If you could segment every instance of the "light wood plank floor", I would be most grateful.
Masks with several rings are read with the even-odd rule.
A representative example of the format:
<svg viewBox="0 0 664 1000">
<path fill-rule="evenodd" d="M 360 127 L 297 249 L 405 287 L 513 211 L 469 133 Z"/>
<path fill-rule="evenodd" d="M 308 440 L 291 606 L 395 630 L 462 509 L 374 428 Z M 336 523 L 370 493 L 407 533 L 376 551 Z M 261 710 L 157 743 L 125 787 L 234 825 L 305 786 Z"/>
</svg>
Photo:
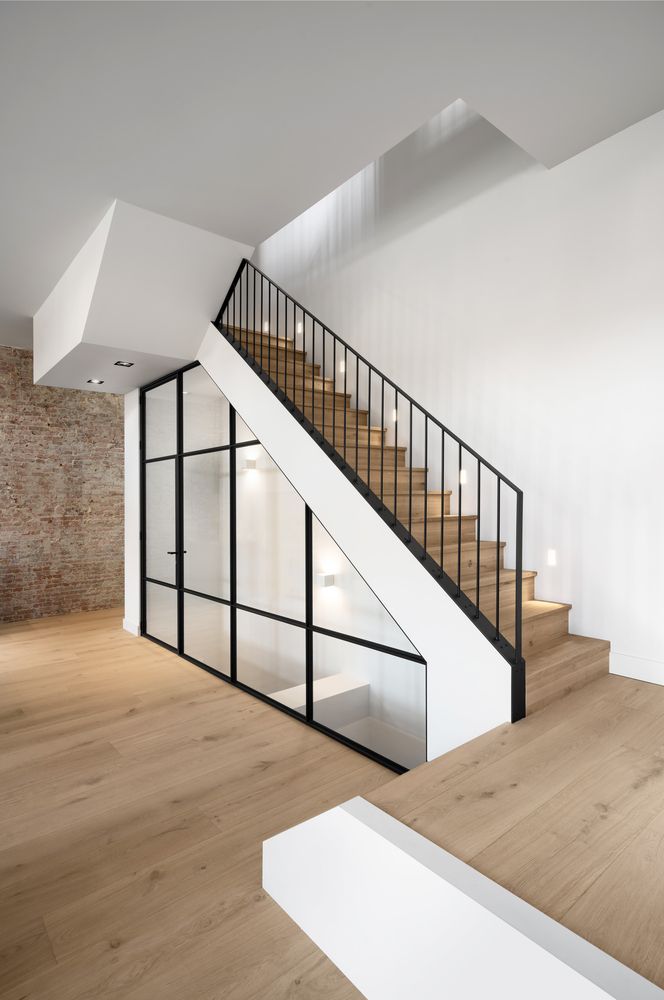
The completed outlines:
<svg viewBox="0 0 664 1000">
<path fill-rule="evenodd" d="M 504 726 L 381 787 L 366 798 L 660 986 L 664 984 L 664 688 L 609 675 L 513 726 Z"/>
<path fill-rule="evenodd" d="M 0 626 L 0 997 L 4 1000 L 251 1000 L 348 1000 L 360 995 L 261 889 L 261 842 L 267 837 L 355 795 L 367 795 L 395 775 L 147 641 L 123 633 L 118 610 Z"/>
</svg>

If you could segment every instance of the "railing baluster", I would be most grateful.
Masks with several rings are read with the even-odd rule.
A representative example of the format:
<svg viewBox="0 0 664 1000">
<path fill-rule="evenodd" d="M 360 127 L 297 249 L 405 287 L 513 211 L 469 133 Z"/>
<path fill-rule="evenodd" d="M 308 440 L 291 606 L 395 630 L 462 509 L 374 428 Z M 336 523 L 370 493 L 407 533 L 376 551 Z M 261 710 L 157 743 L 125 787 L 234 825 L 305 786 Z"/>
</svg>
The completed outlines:
<svg viewBox="0 0 664 1000">
<path fill-rule="evenodd" d="M 384 505 L 384 450 L 385 428 L 384 416 L 385 404 L 385 378 L 381 375 L 381 407 L 380 430 L 381 457 L 380 472 L 380 495 L 381 505 Z"/>
<path fill-rule="evenodd" d="M 312 366 L 311 393 L 311 399 L 312 421 L 315 427 L 316 422 L 315 417 L 315 391 L 314 393 L 315 385 L 315 370 Z M 312 331 L 313 353 L 313 358 L 315 363 L 316 351 L 316 341 L 315 334 L 316 322 L 312 317 Z"/>
<path fill-rule="evenodd" d="M 280 343 L 279 339 L 280 335 L 280 322 L 279 291 L 277 288 L 276 301 L 276 376 L 277 390 L 279 389 L 280 379 L 279 363 L 280 361 Z"/>
<path fill-rule="evenodd" d="M 367 395 L 368 399 L 367 406 L 368 411 L 367 424 L 367 484 L 371 490 L 371 400 L 372 378 L 372 370 L 371 366 L 368 366 L 368 391 Z"/>
<path fill-rule="evenodd" d="M 253 329 L 252 348 L 252 353 L 255 361 L 256 333 L 255 326 L 256 328 L 256 270 L 252 266 L 253 276 L 253 320 L 252 325 Z"/>
<path fill-rule="evenodd" d="M 293 392 L 292 394 L 293 404 L 295 407 L 296 383 L 296 378 L 297 338 L 296 305 L 294 299 L 293 301 L 293 380 L 292 385 Z M 304 357 L 301 362 L 304 363 Z"/>
<path fill-rule="evenodd" d="M 287 398 L 288 392 L 288 301 L 286 297 L 284 297 L 284 377 L 284 393 Z"/>
<path fill-rule="evenodd" d="M 461 553 L 462 531 L 462 447 L 459 441 L 458 454 L 458 503 L 457 536 L 457 597 L 461 592 L 460 584 L 461 574 Z"/>
<path fill-rule="evenodd" d="M 347 346 L 344 344 L 344 379 L 343 383 L 344 387 L 343 392 L 344 406 L 343 411 L 344 415 L 343 424 L 343 453 L 344 463 L 346 463 L 346 452 L 347 430 L 347 371 L 348 367 L 347 350 Z"/>
<path fill-rule="evenodd" d="M 246 305 L 245 309 L 246 323 L 246 345 L 245 349 L 247 356 L 249 353 L 249 266 L 245 266 L 246 282 Z"/>
<path fill-rule="evenodd" d="M 260 356 L 260 368 L 263 368 L 263 341 L 264 331 L 263 333 L 264 322 L 263 318 L 264 312 L 264 279 L 261 274 L 260 283 L 260 330 L 259 334 Z"/>
<path fill-rule="evenodd" d="M 333 334 L 333 340 L 332 344 L 333 348 L 333 388 L 335 403 L 332 413 L 332 439 L 333 449 L 336 451 L 337 444 L 336 439 L 336 393 L 337 389 L 336 374 L 336 344 L 337 340 L 336 335 Z"/>
<path fill-rule="evenodd" d="M 267 342 L 268 350 L 268 370 L 269 378 L 272 379 L 271 362 L 271 332 L 272 330 L 271 313 L 272 284 L 268 281 L 268 344 Z"/>
<path fill-rule="evenodd" d="M 475 618 L 479 617 L 480 611 L 480 581 L 481 533 L 481 464 L 478 457 L 477 464 L 477 497 L 476 501 L 477 507 L 476 534 L 476 613 Z"/>
<path fill-rule="evenodd" d="M 411 400 L 409 412 L 409 496 L 408 519 L 408 525 L 409 541 L 412 541 L 412 502 L 413 480 L 413 404 Z"/>
<path fill-rule="evenodd" d="M 515 613 L 515 657 L 517 664 L 521 662 L 522 654 L 522 576 L 523 572 L 522 561 L 523 526 L 523 494 L 520 490 L 516 492 L 516 577 L 515 598 L 516 602 Z"/>
<path fill-rule="evenodd" d="M 424 522 L 423 537 L 424 557 L 426 560 L 427 550 L 428 516 L 428 417 L 425 413 L 424 438 Z"/>
<path fill-rule="evenodd" d="M 395 386 L 394 428 L 394 524 L 396 525 L 398 518 L 398 484 L 397 461 L 398 426 L 398 391 Z"/>
<path fill-rule="evenodd" d="M 497 485 L 497 516 L 496 539 L 496 634 L 495 638 L 498 639 L 500 632 L 500 533 L 501 511 L 501 480 L 498 476 Z"/>
<path fill-rule="evenodd" d="M 356 383 L 355 396 L 356 420 L 355 443 L 355 481 L 357 481 L 359 473 L 359 371 L 360 363 L 359 356 L 355 354 Z"/>
<path fill-rule="evenodd" d="M 441 575 L 444 571 L 444 544 L 445 522 L 445 431 L 441 426 L 441 517 L 440 540 L 440 569 Z"/>
<path fill-rule="evenodd" d="M 326 383 L 325 379 L 326 373 L 326 330 L 323 325 L 322 330 L 322 404 L 323 409 L 322 416 L 322 431 L 323 439 L 325 436 L 325 414 L 326 392 Z M 332 403 L 334 408 L 335 401 L 334 393 L 333 391 Z"/>
<path fill-rule="evenodd" d="M 240 350 L 243 346 L 242 339 L 242 277 L 241 275 L 238 283 L 239 291 L 239 340 Z"/>
<path fill-rule="evenodd" d="M 300 409 L 306 419 L 305 393 L 306 389 L 306 365 L 307 361 L 306 344 L 306 316 L 304 310 L 302 310 L 303 340 L 303 351 L 304 349 L 302 372 L 302 397 Z"/>
</svg>

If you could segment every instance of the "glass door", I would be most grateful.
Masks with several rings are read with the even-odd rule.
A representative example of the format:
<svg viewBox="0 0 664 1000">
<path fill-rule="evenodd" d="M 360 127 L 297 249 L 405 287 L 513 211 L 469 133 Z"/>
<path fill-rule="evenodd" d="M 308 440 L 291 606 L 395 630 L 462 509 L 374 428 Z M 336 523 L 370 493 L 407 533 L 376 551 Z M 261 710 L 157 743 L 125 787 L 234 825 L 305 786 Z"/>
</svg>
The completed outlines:
<svg viewBox="0 0 664 1000">
<path fill-rule="evenodd" d="M 177 492 L 178 470 L 178 377 L 174 376 L 144 393 L 143 400 L 143 487 L 144 519 L 143 542 L 143 597 L 144 633 L 177 651 L 179 647 L 178 610 L 178 583 L 181 559 L 178 544 Z"/>
</svg>

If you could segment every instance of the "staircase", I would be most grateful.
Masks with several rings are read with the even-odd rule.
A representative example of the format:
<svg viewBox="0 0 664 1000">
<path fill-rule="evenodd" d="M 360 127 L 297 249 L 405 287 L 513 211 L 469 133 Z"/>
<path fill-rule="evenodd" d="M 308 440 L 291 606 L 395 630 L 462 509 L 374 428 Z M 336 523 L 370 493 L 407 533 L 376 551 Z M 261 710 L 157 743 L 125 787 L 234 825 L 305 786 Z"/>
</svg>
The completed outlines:
<svg viewBox="0 0 664 1000">
<path fill-rule="evenodd" d="M 225 299 L 215 325 L 273 391 L 422 563 L 512 665 L 512 718 L 514 722 L 608 672 L 609 642 L 569 633 L 570 605 L 535 599 L 536 571 L 521 567 L 522 495 L 517 487 L 245 259 L 239 269 Z M 505 566 L 507 552 L 511 554 L 514 567 Z"/>
</svg>

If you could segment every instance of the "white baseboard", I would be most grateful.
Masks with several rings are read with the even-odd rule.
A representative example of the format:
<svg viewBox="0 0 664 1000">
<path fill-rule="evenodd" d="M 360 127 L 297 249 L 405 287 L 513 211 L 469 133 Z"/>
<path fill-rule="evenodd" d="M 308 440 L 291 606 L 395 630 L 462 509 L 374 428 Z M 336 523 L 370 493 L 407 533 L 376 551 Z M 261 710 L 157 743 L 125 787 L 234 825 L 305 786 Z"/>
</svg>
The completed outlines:
<svg viewBox="0 0 664 1000">
<path fill-rule="evenodd" d="M 263 887 L 368 1000 L 510 1000 L 608 1000 L 664 1000 L 664 991 L 412 830 L 358 797 L 263 843 Z"/>
<path fill-rule="evenodd" d="M 610 657 L 610 673 L 619 675 L 655 684 L 664 685 L 664 662 L 611 651 Z"/>
<path fill-rule="evenodd" d="M 123 629 L 127 631 L 136 636 L 140 636 L 140 629 L 139 625 L 124 618 L 123 621 Z"/>
</svg>

